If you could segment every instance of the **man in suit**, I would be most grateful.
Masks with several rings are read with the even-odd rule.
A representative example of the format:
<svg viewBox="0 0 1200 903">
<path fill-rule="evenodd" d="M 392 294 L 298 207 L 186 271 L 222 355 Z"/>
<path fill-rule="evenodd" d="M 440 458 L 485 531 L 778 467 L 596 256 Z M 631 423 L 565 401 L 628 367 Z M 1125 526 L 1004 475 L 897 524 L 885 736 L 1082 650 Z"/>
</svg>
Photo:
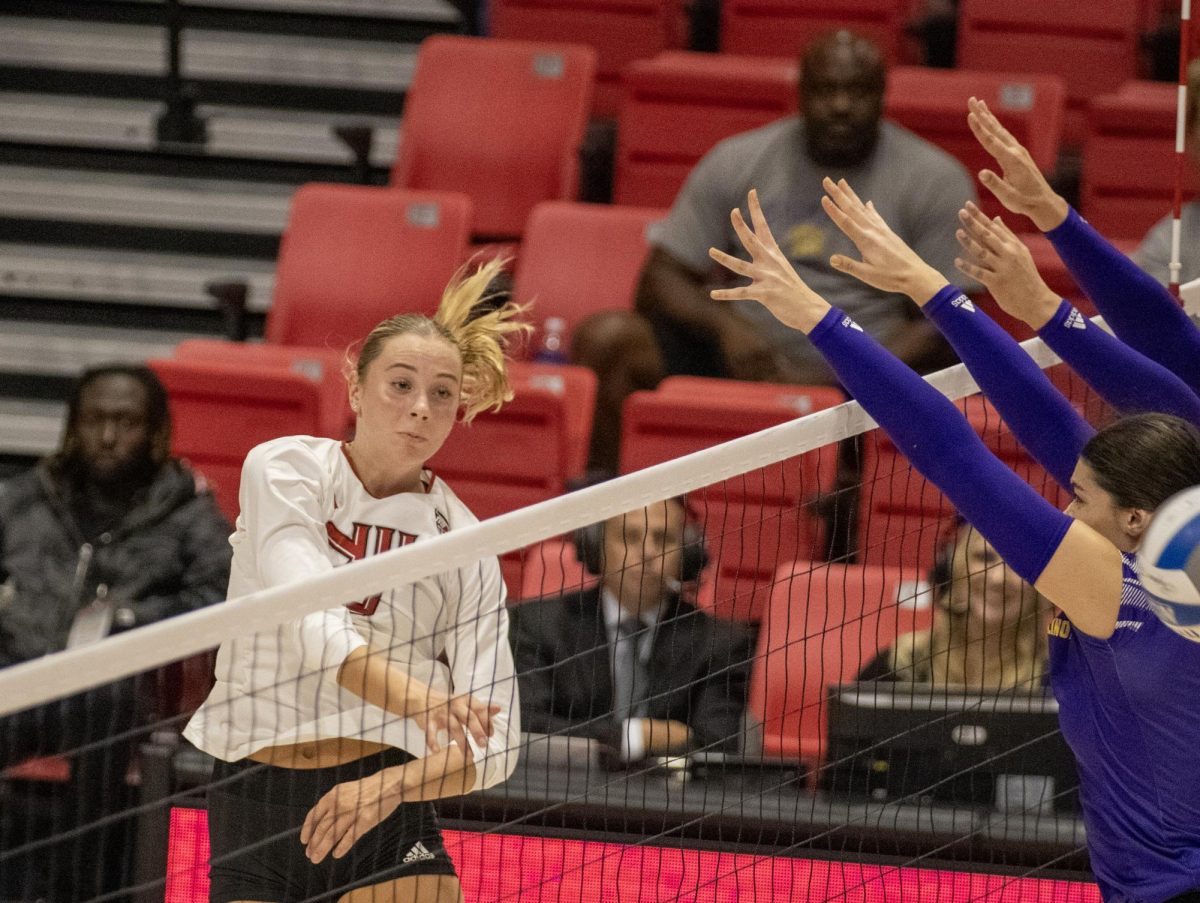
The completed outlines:
<svg viewBox="0 0 1200 903">
<path fill-rule="evenodd" d="M 596 587 L 532 601 L 510 608 L 510 630 L 521 694 L 524 731 L 581 735 L 604 741 L 623 762 L 696 750 L 735 750 L 740 749 L 753 639 L 743 626 L 713 618 L 680 598 L 682 583 L 697 578 L 704 563 L 703 532 L 690 520 L 683 499 L 670 499 L 584 529 L 577 538 L 581 561 L 601 579 Z"/>
</svg>

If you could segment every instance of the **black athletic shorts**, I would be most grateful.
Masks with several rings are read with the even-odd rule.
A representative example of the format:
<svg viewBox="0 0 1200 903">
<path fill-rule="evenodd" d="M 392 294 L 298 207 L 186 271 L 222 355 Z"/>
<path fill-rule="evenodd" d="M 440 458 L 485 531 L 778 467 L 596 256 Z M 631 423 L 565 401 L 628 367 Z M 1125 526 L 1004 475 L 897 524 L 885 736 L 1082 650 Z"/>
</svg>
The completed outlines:
<svg viewBox="0 0 1200 903">
<path fill-rule="evenodd" d="M 417 875 L 455 875 L 454 865 L 445 851 L 433 806 L 429 802 L 401 804 L 393 814 L 358 840 L 341 860 L 329 855 L 317 865 L 308 861 L 298 835 L 308 811 L 334 785 L 370 775 L 383 768 L 403 764 L 415 758 L 402 750 L 391 749 L 341 766 L 309 770 L 272 767 L 248 760 L 232 763 L 217 760 L 207 799 L 211 856 L 211 903 L 231 903 L 239 900 L 296 903 L 311 900 L 334 901 L 352 889 Z"/>
</svg>

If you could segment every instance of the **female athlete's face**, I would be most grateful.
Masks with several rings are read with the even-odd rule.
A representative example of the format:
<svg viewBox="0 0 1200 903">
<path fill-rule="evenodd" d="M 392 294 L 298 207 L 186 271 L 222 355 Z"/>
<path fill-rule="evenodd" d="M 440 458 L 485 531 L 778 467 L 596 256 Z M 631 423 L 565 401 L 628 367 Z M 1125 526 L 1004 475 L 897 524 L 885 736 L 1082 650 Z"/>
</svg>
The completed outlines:
<svg viewBox="0 0 1200 903">
<path fill-rule="evenodd" d="M 1066 508 L 1065 513 L 1091 527 L 1123 551 L 1135 551 L 1140 537 L 1140 532 L 1131 530 L 1138 518 L 1136 509 L 1123 508 L 1117 505 L 1112 496 L 1098 484 L 1094 470 L 1089 463 L 1081 458 L 1072 473 L 1072 500 Z"/>
<path fill-rule="evenodd" d="M 1037 608 L 1037 592 L 1004 563 L 996 551 L 979 532 L 968 526 L 963 528 L 958 535 L 952 563 L 952 579 L 949 602 L 952 610 L 965 610 L 971 620 L 990 630 L 1013 627 L 1024 617 L 1031 615 Z"/>
<path fill-rule="evenodd" d="M 454 425 L 460 402 L 462 367 L 459 351 L 442 337 L 411 334 L 393 336 L 385 342 L 375 360 L 371 362 L 363 379 L 351 388 L 351 404 L 358 415 L 355 444 L 387 450 L 405 464 L 424 463 L 439 450 Z"/>
</svg>

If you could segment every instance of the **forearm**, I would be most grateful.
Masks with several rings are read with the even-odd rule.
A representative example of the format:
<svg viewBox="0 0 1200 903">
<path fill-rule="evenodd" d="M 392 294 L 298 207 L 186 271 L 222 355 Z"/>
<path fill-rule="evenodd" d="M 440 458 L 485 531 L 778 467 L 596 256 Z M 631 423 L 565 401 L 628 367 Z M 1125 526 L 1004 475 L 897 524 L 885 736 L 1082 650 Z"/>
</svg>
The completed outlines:
<svg viewBox="0 0 1200 903">
<path fill-rule="evenodd" d="M 388 770 L 397 774 L 388 776 L 390 783 L 400 795 L 402 803 L 419 802 L 464 795 L 474 788 L 476 781 L 476 768 L 469 751 L 461 749 L 458 745 L 451 745 L 441 751 Z"/>
<path fill-rule="evenodd" d="M 1063 222 L 1046 233 L 1072 275 L 1120 339 L 1143 354 L 1175 373 L 1194 391 L 1200 391 L 1200 332 L 1166 289 L 1105 239 L 1071 209 Z"/>
<path fill-rule="evenodd" d="M 1032 584 L 1040 576 L 1070 524 L 1070 518 L 1057 511 L 988 451 L 954 405 L 915 373 L 895 359 L 836 308 L 828 311 L 808 336 L 834 368 L 845 387 L 887 433 L 916 469 L 943 491 L 961 514 L 985 536 L 1014 570 Z"/>
<path fill-rule="evenodd" d="M 692 272 L 661 249 L 653 249 L 646 263 L 637 290 L 635 303 L 637 311 L 651 321 L 664 321 L 680 325 L 697 335 L 714 341 L 719 337 L 725 324 L 737 315 L 726 306 L 713 303 L 701 275 Z"/>
<path fill-rule="evenodd" d="M 658 719 L 642 719 L 642 725 L 645 754 L 649 756 L 660 756 L 681 754 L 692 748 L 694 736 L 689 726 L 679 721 Z"/>
<path fill-rule="evenodd" d="M 1200 397 L 1172 372 L 1141 354 L 1089 321 L 1064 299 L 1050 321 L 1037 332 L 1050 348 L 1108 403 L 1120 412 L 1129 413 L 1152 411 L 1172 414 L 1200 425 Z"/>
<path fill-rule="evenodd" d="M 1019 441 L 1061 486 L 1069 490 L 1072 472 L 1083 447 L 1094 431 L 1049 380 L 1043 371 L 1011 336 L 953 286 L 945 286 L 924 305 L 923 312 L 948 340 L 986 396 L 994 405 Z"/>
<path fill-rule="evenodd" d="M 370 703 L 395 715 L 407 717 L 417 713 L 412 710 L 414 702 L 416 682 L 405 673 L 388 662 L 386 656 L 381 653 L 372 653 L 367 646 L 362 646 L 349 653 L 337 673 L 337 683 L 343 688 Z"/>
</svg>

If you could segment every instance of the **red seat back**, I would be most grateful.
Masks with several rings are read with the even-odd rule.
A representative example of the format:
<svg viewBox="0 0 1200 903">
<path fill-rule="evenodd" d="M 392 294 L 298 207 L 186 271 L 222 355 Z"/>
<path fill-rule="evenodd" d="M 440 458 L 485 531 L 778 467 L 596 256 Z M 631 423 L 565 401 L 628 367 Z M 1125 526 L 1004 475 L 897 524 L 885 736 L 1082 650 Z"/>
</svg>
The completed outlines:
<svg viewBox="0 0 1200 903">
<path fill-rule="evenodd" d="M 1125 85 L 1118 92 L 1094 98 L 1088 113 L 1086 135 L 1083 150 L 1081 189 L 1081 213 L 1108 238 L 1140 239 L 1152 225 L 1171 211 L 1174 190 L 1177 87 L 1167 84 L 1138 82 Z M 1195 195 L 1196 183 L 1192 167 L 1187 167 L 1185 187 L 1188 196 Z"/>
<path fill-rule="evenodd" d="M 967 101 L 972 95 L 984 100 L 1003 123 L 1030 152 L 1038 167 L 1047 174 L 1055 168 L 1060 148 L 1066 101 L 1066 84 L 1058 75 L 995 73 L 915 67 L 896 67 L 889 74 L 885 106 L 886 116 L 957 158 L 975 176 L 984 167 L 996 169 L 995 162 L 974 137 L 967 124 Z M 989 215 L 1006 213 L 988 190 L 980 185 L 978 191 L 982 206 Z M 1032 231 L 1036 228 L 1025 218 L 1008 215 L 1005 219 L 1021 231 Z"/>
<path fill-rule="evenodd" d="M 221 363 L 250 368 L 262 367 L 295 373 L 311 381 L 319 388 L 321 397 L 321 423 L 315 435 L 347 439 L 353 432 L 353 416 L 349 406 L 347 385 L 344 374 L 347 359 L 344 352 L 325 348 L 234 342 L 211 339 L 190 339 L 179 343 L 174 350 L 174 357 L 178 359 Z"/>
<path fill-rule="evenodd" d="M 785 564 L 777 572 L 759 637 L 749 692 L 749 709 L 763 724 L 764 754 L 818 763 L 824 758 L 826 737 L 826 696 L 828 685 L 852 680 L 881 649 L 892 647 L 899 636 L 930 625 L 932 613 L 928 590 L 920 580 L 906 580 L 898 569 L 867 565 L 849 565 L 799 561 Z"/>
<path fill-rule="evenodd" d="M 495 0 L 489 7 L 490 33 L 494 38 L 587 44 L 597 52 L 597 65 L 593 112 L 601 117 L 615 117 L 620 100 L 622 68 L 634 60 L 651 58 L 663 50 L 683 48 L 687 42 L 687 24 L 684 6 L 679 0 Z"/>
<path fill-rule="evenodd" d="M 405 106 L 398 157 L 391 174 L 392 185 L 411 189 L 464 192 L 474 203 L 474 234 L 489 238 L 519 237 L 530 212 L 539 201 L 576 198 L 580 149 L 590 107 L 596 60 L 595 51 L 585 46 L 437 35 L 423 41 Z"/>
<path fill-rule="evenodd" d="M 581 320 L 595 312 L 611 309 L 632 310 L 637 283 L 648 250 L 647 231 L 650 225 L 666 216 L 666 210 L 555 201 L 539 204 L 530 216 L 514 278 L 514 297 L 523 303 L 532 302 L 536 322 L 541 323 L 550 316 L 564 319 L 569 336 Z M 539 338 L 535 335 L 527 347 L 537 347 Z"/>
<path fill-rule="evenodd" d="M 525 600 L 565 593 L 595 585 L 600 578 L 587 572 L 577 556 L 574 543 L 567 539 L 551 539 L 524 550 L 522 560 L 522 580 L 520 593 L 516 594 L 518 599 Z"/>
<path fill-rule="evenodd" d="M 285 370 L 181 359 L 159 359 L 148 361 L 167 389 L 173 424 L 172 453 L 188 461 L 208 480 L 225 515 L 233 522 L 239 510 L 238 494 L 242 464 L 248 452 L 261 442 L 287 435 L 315 435 L 321 426 L 321 395 L 319 387 L 303 376 Z"/>
<path fill-rule="evenodd" d="M 905 21 L 909 6 L 908 0 L 825 0 L 817 4 L 809 0 L 723 0 L 721 7 L 721 48 L 723 52 L 797 58 L 814 39 L 834 30 L 847 28 L 875 43 L 889 63 L 896 63 L 915 59 L 914 51 L 905 39 Z"/>
<path fill-rule="evenodd" d="M 761 59 L 697 53 L 666 52 L 651 60 L 636 61 L 624 71 L 624 95 L 619 114 L 613 195 L 615 203 L 669 207 L 693 166 L 721 139 L 758 127 L 797 111 L 798 70 L 794 60 Z"/>
<path fill-rule="evenodd" d="M 819 523 L 804 506 L 832 488 L 836 470 L 836 447 L 831 445 L 696 491 L 692 496 L 711 542 L 710 553 L 715 565 L 714 578 L 701 592 L 700 602 L 721 616 L 753 621 L 761 617 L 765 596 L 763 589 L 780 562 L 812 556 L 822 537 Z M 842 393 L 830 388 L 760 384 L 690 377 L 671 377 L 655 391 L 631 394 L 623 409 L 621 472 L 630 472 L 725 442 L 842 403 Z"/>
<path fill-rule="evenodd" d="M 1063 78 L 1067 86 L 1068 114 L 1065 133 L 1067 142 L 1076 147 L 1083 138 L 1083 114 L 1090 98 L 1113 91 L 1124 82 L 1136 77 L 1142 12 L 1138 4 L 1127 0 L 1095 0 L 1083 6 L 1074 0 L 962 0 L 958 10 L 957 62 L 960 69 L 1056 74 Z"/>
<path fill-rule="evenodd" d="M 294 196 L 278 259 L 273 302 L 267 318 L 266 339 L 270 344 L 311 346 L 343 352 L 351 342 L 362 339 L 379 321 L 398 313 L 413 311 L 433 314 L 446 284 L 466 256 L 471 216 L 471 203 L 464 195 L 345 185 L 309 184 L 301 187 Z"/>
<path fill-rule="evenodd" d="M 586 368 L 516 363 L 509 369 L 516 396 L 497 413 L 480 413 L 470 425 L 457 425 L 438 454 L 431 459 L 430 467 L 445 480 L 479 518 L 487 518 L 560 495 L 567 479 L 581 471 L 585 460 L 596 388 L 594 373 Z"/>
</svg>

